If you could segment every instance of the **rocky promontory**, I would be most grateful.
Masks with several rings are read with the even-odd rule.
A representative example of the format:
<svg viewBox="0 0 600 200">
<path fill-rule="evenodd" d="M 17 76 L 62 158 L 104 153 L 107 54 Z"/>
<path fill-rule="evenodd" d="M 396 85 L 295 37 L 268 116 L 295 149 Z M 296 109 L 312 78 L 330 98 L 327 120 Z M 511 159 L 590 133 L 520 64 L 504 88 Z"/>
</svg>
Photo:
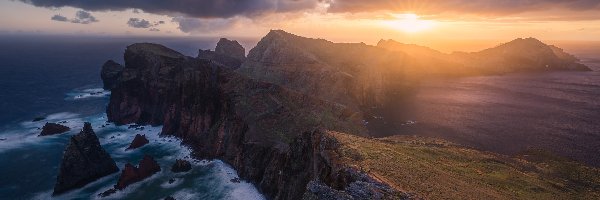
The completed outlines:
<svg viewBox="0 0 600 200">
<path fill-rule="evenodd" d="M 241 178 L 255 184 L 258 189 L 270 199 L 399 199 L 412 198 L 386 178 L 363 170 L 356 165 L 357 161 L 347 162 L 348 151 L 352 144 L 340 142 L 337 132 L 363 138 L 370 135 L 365 126 L 365 116 L 372 108 L 385 108 L 397 104 L 397 100 L 411 90 L 406 90 L 414 81 L 433 73 L 423 71 L 413 57 L 403 52 L 357 43 L 353 44 L 335 43 L 320 39 L 306 38 L 276 30 L 270 32 L 251 50 L 239 69 L 221 64 L 215 64 L 216 60 L 202 57 L 192 58 L 158 44 L 142 43 L 128 46 L 125 52 L 125 67 L 112 92 L 107 110 L 108 120 L 118 125 L 134 123 L 142 125 L 163 125 L 161 134 L 177 136 L 193 149 L 193 155 L 198 158 L 220 159 L 234 167 Z M 242 52 L 237 48 L 222 47 L 216 54 L 229 54 L 233 51 Z M 365 155 L 349 154 L 351 158 L 361 159 Z M 423 50 L 423 54 L 437 55 L 435 51 Z M 131 164 L 127 171 L 135 171 Z"/>
<path fill-rule="evenodd" d="M 53 194 L 56 195 L 85 185 L 100 178 L 113 173 L 118 172 L 118 168 L 115 162 L 110 156 L 102 147 L 92 128 L 90 123 L 86 122 L 80 133 L 72 137 L 64 152 Z"/>
<path fill-rule="evenodd" d="M 42 128 L 42 130 L 38 136 L 42 136 L 53 135 L 63 133 L 68 131 L 71 129 L 68 127 L 60 124 L 52 123 L 46 123 Z"/>
</svg>

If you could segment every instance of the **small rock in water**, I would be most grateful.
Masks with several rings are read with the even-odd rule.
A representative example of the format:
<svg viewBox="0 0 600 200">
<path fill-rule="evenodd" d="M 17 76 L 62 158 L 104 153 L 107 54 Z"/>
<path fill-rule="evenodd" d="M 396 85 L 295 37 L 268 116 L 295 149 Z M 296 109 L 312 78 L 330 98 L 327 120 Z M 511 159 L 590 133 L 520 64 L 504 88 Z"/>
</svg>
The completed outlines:
<svg viewBox="0 0 600 200">
<path fill-rule="evenodd" d="M 135 149 L 143 146 L 149 143 L 150 142 L 146 139 L 145 135 L 136 134 L 135 138 L 134 139 L 126 150 Z"/>
<path fill-rule="evenodd" d="M 66 132 L 70 130 L 70 128 L 66 126 L 54 123 L 46 123 L 43 127 L 41 133 L 37 136 L 42 136 L 53 135 L 62 133 Z"/>
<path fill-rule="evenodd" d="M 35 122 L 40 121 L 46 119 L 46 117 L 37 117 L 33 119 L 32 122 Z"/>
<path fill-rule="evenodd" d="M 126 164 L 121 174 L 117 183 L 114 187 L 119 190 L 121 190 L 131 184 L 142 180 L 153 175 L 154 174 L 161 171 L 160 165 L 149 155 L 145 155 L 141 161 L 138 167 L 136 167 L 129 163 Z"/>
<path fill-rule="evenodd" d="M 167 196 L 167 198 L 166 196 L 164 200 L 174 200 L 176 199 L 170 196 Z"/>
<path fill-rule="evenodd" d="M 175 179 L 172 178 L 168 180 L 168 183 L 171 184 L 175 182 Z"/>
<path fill-rule="evenodd" d="M 175 163 L 173 165 L 171 169 L 171 171 L 177 173 L 182 172 L 186 172 L 190 170 L 191 170 L 191 164 L 189 161 L 185 160 L 177 159 Z"/>
<path fill-rule="evenodd" d="M 230 181 L 234 183 L 239 183 L 242 181 L 240 179 L 236 177 L 236 178 L 231 179 Z"/>
<path fill-rule="evenodd" d="M 114 188 L 110 188 L 112 189 L 109 189 L 97 195 L 100 197 L 106 197 L 111 195 L 115 193 L 116 193 L 117 190 Z"/>
<path fill-rule="evenodd" d="M 6 138 L 0 138 L 0 141 L 8 140 Z"/>
</svg>

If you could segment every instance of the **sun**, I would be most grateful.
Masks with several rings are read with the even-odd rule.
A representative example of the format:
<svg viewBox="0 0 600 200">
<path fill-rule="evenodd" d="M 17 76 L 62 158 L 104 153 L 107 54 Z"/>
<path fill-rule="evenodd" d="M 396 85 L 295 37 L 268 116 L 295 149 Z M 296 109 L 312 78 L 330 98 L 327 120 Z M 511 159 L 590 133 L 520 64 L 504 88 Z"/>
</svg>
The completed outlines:
<svg viewBox="0 0 600 200">
<path fill-rule="evenodd" d="M 388 20 L 384 21 L 384 25 L 397 30 L 408 33 L 416 33 L 428 30 L 434 27 L 435 22 L 430 20 L 421 20 L 419 16 L 415 14 L 409 13 L 404 14 L 396 14 L 392 15 L 397 19 Z"/>
</svg>

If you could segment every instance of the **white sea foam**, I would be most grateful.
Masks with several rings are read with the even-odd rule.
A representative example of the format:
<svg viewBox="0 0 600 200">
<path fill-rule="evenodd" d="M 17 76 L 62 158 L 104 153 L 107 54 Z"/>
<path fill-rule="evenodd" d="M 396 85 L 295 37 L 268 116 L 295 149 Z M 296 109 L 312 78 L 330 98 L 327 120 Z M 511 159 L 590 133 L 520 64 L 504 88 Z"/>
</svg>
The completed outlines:
<svg viewBox="0 0 600 200">
<path fill-rule="evenodd" d="M 116 162 L 121 171 L 126 162 L 131 162 L 133 158 L 138 158 L 143 154 L 149 153 L 154 156 L 162 169 L 160 172 L 140 182 L 134 183 L 123 190 L 102 199 L 124 199 L 139 195 L 142 190 L 152 188 L 151 190 L 161 189 L 165 190 L 164 196 L 171 194 L 177 199 L 242 199 L 246 200 L 265 199 L 252 184 L 242 180 L 238 183 L 230 181 L 238 176 L 236 171 L 226 164 L 218 160 L 201 160 L 193 159 L 191 155 L 192 150 L 182 144 L 180 139 L 170 136 L 161 136 L 162 126 L 141 126 L 143 130 L 132 128 L 128 125 L 118 126 L 106 122 L 106 114 L 101 114 L 83 117 L 74 113 L 57 113 L 46 116 L 46 119 L 36 122 L 22 122 L 14 129 L 0 134 L 0 138 L 7 138 L 0 142 L 0 153 L 9 149 L 59 142 L 64 143 L 64 137 L 68 137 L 79 132 L 83 126 L 83 122 L 90 122 L 102 145 Z M 120 174 L 119 172 L 88 184 L 82 188 L 55 197 L 51 197 L 52 189 L 37 194 L 33 199 L 75 199 L 79 198 L 98 199 L 97 195 L 111 188 Z M 47 122 L 58 122 L 71 128 L 70 132 L 51 136 L 37 137 L 41 127 Z M 170 168 L 176 159 L 185 159 L 192 162 L 192 171 L 184 173 L 171 173 Z M 129 144 L 138 133 L 146 136 L 150 143 L 134 150 L 125 150 Z M 167 183 L 170 178 L 176 179 L 172 184 Z M 139 160 L 132 162 L 137 165 Z"/>
<path fill-rule="evenodd" d="M 66 94 L 68 96 L 64 99 L 67 100 L 79 100 L 91 98 L 101 98 L 106 97 L 110 95 L 110 91 L 106 90 L 102 88 L 89 88 L 91 89 L 75 90 Z"/>
</svg>

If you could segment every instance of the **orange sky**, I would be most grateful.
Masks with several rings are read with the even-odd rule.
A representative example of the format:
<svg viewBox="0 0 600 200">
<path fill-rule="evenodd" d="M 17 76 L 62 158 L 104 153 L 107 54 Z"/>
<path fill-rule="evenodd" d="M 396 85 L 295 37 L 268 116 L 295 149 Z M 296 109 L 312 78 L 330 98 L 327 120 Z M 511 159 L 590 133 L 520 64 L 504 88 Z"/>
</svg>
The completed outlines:
<svg viewBox="0 0 600 200">
<path fill-rule="evenodd" d="M 191 36 L 260 37 L 272 29 L 281 29 L 303 36 L 327 39 L 338 42 L 363 42 L 374 45 L 379 39 L 393 39 L 407 43 L 414 43 L 434 47 L 443 51 L 460 50 L 475 50 L 519 37 L 535 37 L 545 41 L 600 40 L 600 2 L 596 0 L 573 0 L 569 1 L 555 0 L 542 1 L 492 0 L 469 1 L 463 0 L 427 0 L 423 1 L 409 0 L 400 1 L 378 0 L 366 1 L 356 0 L 248 0 L 247 5 L 226 4 L 229 0 L 220 1 L 198 0 L 176 0 L 190 5 L 181 7 L 175 6 L 136 4 L 137 0 L 132 0 L 130 4 L 124 5 L 115 0 L 106 0 L 104 4 L 85 4 L 90 1 L 74 0 L 67 4 L 51 0 L 30 0 L 25 3 L 18 1 L 0 1 L 0 33 L 11 34 L 23 32 L 41 34 L 172 36 L 182 37 Z M 83 11 L 93 17 L 78 16 L 77 11 Z M 137 19 L 132 24 L 128 24 L 132 17 Z M 204 8 L 204 4 L 215 8 Z"/>
</svg>

